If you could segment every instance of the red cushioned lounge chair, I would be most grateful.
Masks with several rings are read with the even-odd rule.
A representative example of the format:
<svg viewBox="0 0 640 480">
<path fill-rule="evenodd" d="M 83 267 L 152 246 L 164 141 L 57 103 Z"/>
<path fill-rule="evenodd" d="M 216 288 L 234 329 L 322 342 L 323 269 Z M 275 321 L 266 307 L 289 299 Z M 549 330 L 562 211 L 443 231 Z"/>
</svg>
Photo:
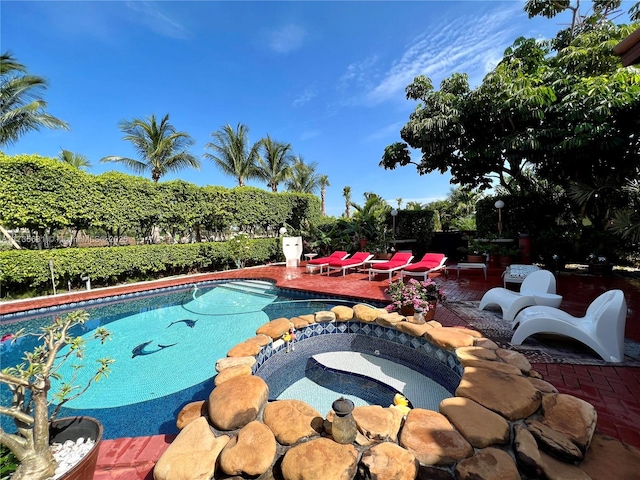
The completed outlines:
<svg viewBox="0 0 640 480">
<path fill-rule="evenodd" d="M 344 277 L 347 270 L 352 268 L 356 268 L 362 266 L 366 262 L 370 260 L 374 255 L 367 252 L 357 252 L 350 258 L 342 260 L 332 260 L 327 266 L 327 275 L 329 275 L 332 270 L 341 270 Z"/>
<path fill-rule="evenodd" d="M 403 268 L 400 273 L 402 280 L 404 275 L 415 276 L 420 276 L 424 277 L 424 281 L 426 281 L 429 273 L 432 273 L 443 269 L 446 273 L 446 264 L 447 258 L 444 254 L 438 253 L 426 253 L 420 261 L 409 265 Z"/>
<path fill-rule="evenodd" d="M 388 273 L 390 281 L 394 273 L 395 272 L 407 266 L 413 258 L 412 253 L 399 252 L 394 254 L 389 261 L 375 264 L 369 270 L 369 280 L 378 273 Z"/>
<path fill-rule="evenodd" d="M 330 255 L 326 257 L 321 257 L 312 259 L 308 261 L 306 267 L 308 272 L 311 273 L 316 269 L 319 269 L 319 273 L 322 274 L 323 268 L 327 266 L 331 261 L 336 260 L 342 260 L 346 259 L 350 255 L 345 251 L 335 251 Z"/>
</svg>

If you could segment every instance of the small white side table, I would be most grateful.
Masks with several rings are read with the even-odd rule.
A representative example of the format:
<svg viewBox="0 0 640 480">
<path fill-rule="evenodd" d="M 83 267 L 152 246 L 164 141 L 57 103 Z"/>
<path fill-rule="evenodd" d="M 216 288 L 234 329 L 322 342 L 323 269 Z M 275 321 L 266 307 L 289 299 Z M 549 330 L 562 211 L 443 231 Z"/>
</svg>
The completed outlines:
<svg viewBox="0 0 640 480">
<path fill-rule="evenodd" d="M 308 261 L 312 259 L 318 255 L 317 253 L 308 253 L 303 255 L 307 258 L 307 262 Z"/>
<path fill-rule="evenodd" d="M 485 263 L 477 263 L 463 262 L 456 265 L 452 265 L 452 266 L 448 268 L 455 268 L 457 271 L 457 278 L 459 280 L 460 270 L 471 269 L 481 269 L 483 270 L 485 281 L 487 278 L 487 267 Z"/>
<path fill-rule="evenodd" d="M 554 294 L 548 293 L 534 293 L 532 295 L 537 305 L 542 305 L 551 307 L 558 308 L 563 298 L 561 295 Z"/>
</svg>

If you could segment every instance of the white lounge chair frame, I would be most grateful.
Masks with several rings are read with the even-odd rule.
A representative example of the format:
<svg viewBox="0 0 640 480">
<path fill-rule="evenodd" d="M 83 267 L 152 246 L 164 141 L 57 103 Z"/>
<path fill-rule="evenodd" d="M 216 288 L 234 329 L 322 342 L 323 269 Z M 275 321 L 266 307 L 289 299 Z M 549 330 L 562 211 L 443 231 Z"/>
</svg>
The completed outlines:
<svg viewBox="0 0 640 480">
<path fill-rule="evenodd" d="M 545 270 L 537 270 L 529 274 L 523 281 L 519 292 L 515 292 L 502 287 L 496 287 L 489 290 L 483 295 L 478 308 L 482 310 L 489 306 L 499 306 L 502 311 L 504 320 L 509 321 L 513 321 L 519 311 L 526 307 L 538 304 L 536 294 L 547 294 L 548 299 L 542 300 L 542 295 L 540 303 L 557 300 L 556 307 L 562 299 L 561 295 L 555 299 L 548 294 L 556 294 L 556 279 L 552 272 Z"/>
<path fill-rule="evenodd" d="M 329 260 L 325 262 L 319 263 L 307 263 L 306 268 L 308 273 L 312 273 L 315 269 L 319 269 L 320 276 L 323 272 L 324 267 L 325 267 L 329 264 Z M 343 260 L 350 256 L 347 252 L 345 255 L 341 257 L 336 257 L 338 256 L 334 257 Z M 330 257 L 326 257 L 324 258 L 328 258 Z"/>
<path fill-rule="evenodd" d="M 373 277 L 377 274 L 382 273 L 389 273 L 389 280 L 391 280 L 395 272 L 404 268 L 409 265 L 411 261 L 415 256 L 411 255 L 404 264 L 394 267 L 385 269 L 381 269 L 378 267 L 373 267 L 369 268 L 368 272 L 369 280 L 371 281 Z M 397 253 L 402 253 L 401 251 Z M 389 260 L 390 262 L 393 258 Z"/>
<path fill-rule="evenodd" d="M 627 307 L 623 292 L 619 290 L 610 290 L 597 297 L 589 306 L 584 317 L 576 317 L 556 308 L 545 306 L 532 306 L 524 309 L 517 315 L 514 323 L 519 324 L 511 340 L 512 345 L 521 345 L 526 338 L 537 333 L 549 333 L 565 335 L 579 341 L 592 349 L 605 361 L 617 363 L 622 362 L 624 357 L 624 335 L 627 313 Z"/>
<path fill-rule="evenodd" d="M 342 275 L 344 276 L 346 275 L 346 271 L 352 268 L 356 268 L 360 267 L 373 258 L 375 256 L 372 254 L 368 254 L 370 255 L 359 263 L 340 266 L 332 266 L 331 264 L 327 265 L 327 277 L 331 272 L 333 270 L 342 270 Z"/>
<path fill-rule="evenodd" d="M 447 265 L 446 264 L 448 257 L 444 256 L 440 262 L 440 264 L 430 269 L 423 271 L 416 271 L 414 272 L 405 270 L 401 270 L 400 276 L 401 281 L 405 275 L 410 276 L 423 277 L 425 282 L 428 278 L 428 274 L 443 270 L 446 272 Z"/>
</svg>

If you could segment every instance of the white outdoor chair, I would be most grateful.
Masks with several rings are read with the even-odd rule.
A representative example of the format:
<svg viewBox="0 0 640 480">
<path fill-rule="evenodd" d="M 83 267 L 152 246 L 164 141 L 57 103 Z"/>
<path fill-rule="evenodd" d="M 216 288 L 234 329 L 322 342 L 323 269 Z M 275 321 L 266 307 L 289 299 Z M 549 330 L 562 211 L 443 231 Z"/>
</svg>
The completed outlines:
<svg viewBox="0 0 640 480">
<path fill-rule="evenodd" d="M 303 246 L 302 237 L 282 237 L 282 246 L 286 261 L 286 265 L 287 267 L 291 266 L 298 267 L 300 263 L 300 259 L 303 251 Z"/>
<path fill-rule="evenodd" d="M 491 289 L 484 294 L 479 305 L 479 309 L 482 310 L 489 306 L 496 305 L 500 307 L 503 313 L 503 319 L 507 321 L 513 321 L 517 313 L 524 308 L 530 306 L 538 304 L 543 304 L 549 306 L 558 307 L 562 299 L 560 295 L 555 295 L 556 289 L 556 281 L 553 273 L 547 270 L 538 270 L 529 274 L 523 281 L 519 292 L 515 292 L 502 287 L 496 287 Z"/>
<path fill-rule="evenodd" d="M 556 308 L 545 306 L 532 306 L 524 309 L 517 315 L 514 323 L 520 323 L 511 340 L 512 345 L 521 345 L 526 338 L 537 333 L 549 333 L 565 335 L 579 341 L 592 349 L 607 362 L 622 362 L 624 355 L 624 335 L 627 313 L 627 307 L 623 292 L 619 290 L 611 290 L 602 294 L 593 301 L 588 308 L 584 317 L 576 317 Z"/>
</svg>

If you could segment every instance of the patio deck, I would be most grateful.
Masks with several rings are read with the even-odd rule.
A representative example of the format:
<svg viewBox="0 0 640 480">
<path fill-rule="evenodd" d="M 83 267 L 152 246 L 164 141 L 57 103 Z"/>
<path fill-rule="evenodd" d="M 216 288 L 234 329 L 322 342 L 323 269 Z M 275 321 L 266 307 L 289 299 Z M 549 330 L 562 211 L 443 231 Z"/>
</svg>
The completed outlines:
<svg viewBox="0 0 640 480">
<path fill-rule="evenodd" d="M 597 431 L 613 436 L 630 445 L 640 449 L 640 368 L 611 366 L 595 366 L 537 363 L 532 366 L 562 393 L 570 394 L 590 402 L 598 412 Z M 307 273 L 304 263 L 299 267 L 287 267 L 278 265 L 168 279 L 151 283 L 154 287 L 188 283 L 213 279 L 242 278 L 258 278 L 274 280 L 282 287 L 375 300 L 384 300 L 388 278 L 382 277 L 369 281 L 367 273 L 353 273 L 343 277 Z M 589 303 L 606 290 L 618 288 L 624 291 L 628 307 L 628 313 L 625 336 L 640 343 L 640 278 L 631 278 L 614 275 L 601 277 L 561 273 L 557 278 L 557 292 L 563 295 L 562 309 L 579 316 L 583 315 Z M 151 479 L 154 463 L 173 440 L 172 436 L 159 435 L 151 437 L 127 438 L 103 441 L 94 480 L 118 479 L 122 480 Z M 455 275 L 434 274 L 442 284 L 450 301 L 478 301 L 489 288 L 502 285 L 501 270 L 490 270 L 486 281 L 481 271 L 465 271 L 458 280 Z M 465 325 L 464 320 L 446 308 L 439 308 L 435 319 L 446 326 Z M 83 298 L 114 294 L 114 289 L 104 289 L 76 294 Z M 117 293 L 139 290 L 141 285 L 117 286 Z M 32 301 L 32 308 L 51 302 L 52 296 L 45 300 Z M 7 311 L 10 305 L 2 304 L 0 311 Z"/>
</svg>

